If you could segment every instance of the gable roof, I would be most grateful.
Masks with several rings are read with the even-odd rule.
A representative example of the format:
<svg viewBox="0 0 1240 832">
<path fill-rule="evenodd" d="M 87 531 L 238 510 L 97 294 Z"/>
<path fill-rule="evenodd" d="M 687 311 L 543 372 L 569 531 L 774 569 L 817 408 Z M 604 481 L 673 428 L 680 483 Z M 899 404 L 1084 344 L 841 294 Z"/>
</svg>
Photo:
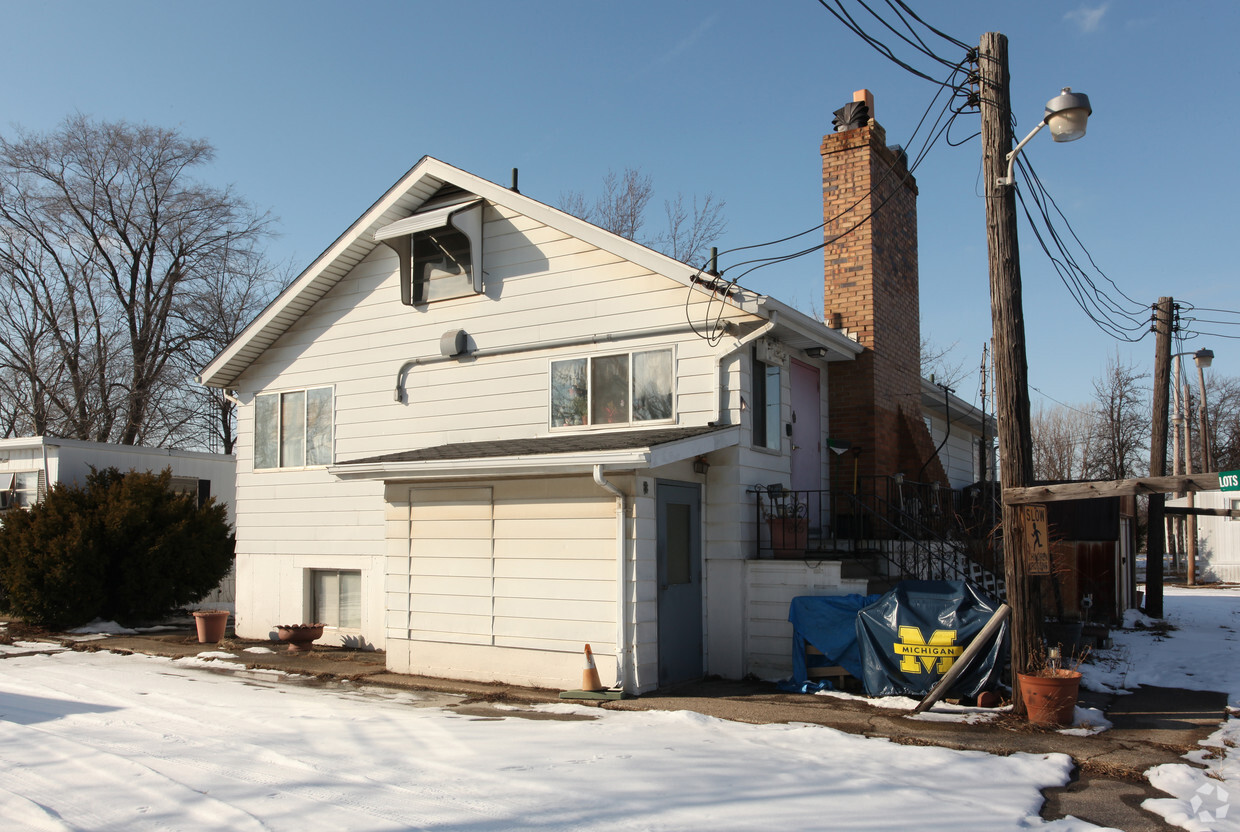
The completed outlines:
<svg viewBox="0 0 1240 832">
<path fill-rule="evenodd" d="M 706 293 L 711 290 L 693 278 L 700 273 L 683 263 L 546 204 L 462 170 L 426 155 L 385 193 L 299 275 L 216 357 L 202 371 L 197 380 L 208 387 L 229 388 L 240 374 L 379 244 L 375 231 L 410 216 L 443 186 L 450 185 L 522 214 L 659 274 Z M 843 358 L 859 353 L 862 347 L 810 317 L 778 303 L 780 319 L 786 324 L 795 320 L 802 339 L 811 331 L 814 345 L 834 346 Z M 769 317 L 771 299 L 736 287 L 724 302 L 762 317 Z"/>
</svg>

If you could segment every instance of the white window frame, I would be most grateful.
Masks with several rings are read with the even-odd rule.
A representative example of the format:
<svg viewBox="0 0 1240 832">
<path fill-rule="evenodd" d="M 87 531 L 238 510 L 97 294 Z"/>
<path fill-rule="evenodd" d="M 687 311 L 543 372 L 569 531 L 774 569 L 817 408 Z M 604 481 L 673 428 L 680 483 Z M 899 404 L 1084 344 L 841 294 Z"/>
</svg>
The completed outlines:
<svg viewBox="0 0 1240 832">
<path fill-rule="evenodd" d="M 783 422 L 782 413 L 784 368 L 776 363 L 768 363 L 757 356 L 756 350 L 752 362 L 752 377 L 754 409 L 752 443 L 754 447 L 777 453 L 782 453 L 784 433 L 782 428 Z M 769 395 L 768 371 L 774 371 L 776 400 L 772 402 Z M 775 417 L 772 423 L 772 412 Z"/>
<path fill-rule="evenodd" d="M 572 356 L 550 359 L 548 366 L 548 423 L 551 430 L 558 431 L 612 429 L 622 427 L 674 424 L 677 418 L 677 360 L 675 346 L 654 346 L 621 351 Z M 634 387 L 634 356 L 654 353 L 664 353 L 668 355 L 670 404 L 668 417 L 648 419 L 633 419 Z M 625 356 L 627 363 L 627 374 L 626 419 L 606 422 L 594 422 L 594 361 Z M 580 423 L 568 423 L 556 424 L 555 417 L 556 398 L 555 393 L 555 365 L 576 361 L 585 361 L 586 393 L 584 403 L 585 419 Z"/>
<path fill-rule="evenodd" d="M 1234 498 L 1228 498 L 1226 507 L 1230 510 L 1240 510 L 1240 499 Z M 1240 522 L 1240 517 L 1230 516 L 1230 515 L 1225 518 L 1229 522 Z"/>
<path fill-rule="evenodd" d="M 4 485 L 7 494 L 5 508 L 16 507 L 28 508 L 39 503 L 39 482 L 42 472 L 37 469 L 8 472 Z"/>
<path fill-rule="evenodd" d="M 253 426 L 253 466 L 255 471 L 293 470 L 324 467 L 334 462 L 334 440 L 336 395 L 334 385 L 325 385 L 263 392 L 255 395 Z M 308 461 L 310 452 L 310 393 L 327 390 L 329 396 L 326 447 L 326 461 Z M 285 447 L 284 422 L 286 397 L 302 394 L 301 431 L 301 461 L 285 464 Z M 276 465 L 260 464 L 260 446 L 262 442 L 260 419 L 261 411 L 260 400 L 274 398 L 276 406 L 274 424 Z"/>
<path fill-rule="evenodd" d="M 314 621 L 309 623 L 323 623 L 326 628 L 349 631 L 361 631 L 364 614 L 364 577 L 360 569 L 308 569 L 307 573 L 309 600 L 308 608 Z M 341 587 L 340 577 L 345 575 L 356 576 L 357 590 L 356 622 L 342 624 L 339 615 L 342 606 L 340 593 Z M 335 621 L 325 620 L 333 616 L 321 614 L 322 608 L 319 590 L 320 577 L 334 576 L 336 580 L 336 597 L 331 605 L 336 610 Z"/>
</svg>

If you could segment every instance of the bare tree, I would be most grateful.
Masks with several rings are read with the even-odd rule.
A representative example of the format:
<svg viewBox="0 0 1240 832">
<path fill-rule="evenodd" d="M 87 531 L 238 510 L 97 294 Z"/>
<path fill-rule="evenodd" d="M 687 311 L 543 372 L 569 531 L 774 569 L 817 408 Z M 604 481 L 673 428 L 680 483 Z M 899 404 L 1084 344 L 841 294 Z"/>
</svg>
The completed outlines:
<svg viewBox="0 0 1240 832">
<path fill-rule="evenodd" d="M 219 272 L 206 278 L 199 290 L 186 298 L 177 313 L 184 328 L 193 335 L 179 362 L 186 379 L 194 376 L 233 340 L 270 301 L 290 275 L 288 265 L 279 270 L 285 277 L 277 278 L 275 269 L 258 253 L 248 248 L 233 255 L 226 255 Z M 193 417 L 190 421 L 196 431 L 196 444 L 224 453 L 232 453 L 236 442 L 236 404 L 225 391 L 193 384 L 185 388 L 190 394 L 181 409 Z"/>
<path fill-rule="evenodd" d="M 1094 380 L 1094 402 L 1098 416 L 1094 434 L 1097 440 L 1091 449 L 1088 470 L 1089 476 L 1105 479 L 1123 479 L 1139 476 L 1145 471 L 1148 461 L 1143 457 L 1149 444 L 1150 428 L 1150 407 L 1147 398 L 1147 390 L 1140 382 L 1150 374 L 1138 372 L 1135 364 L 1124 364 L 1117 354 L 1108 361 L 1104 376 Z"/>
<path fill-rule="evenodd" d="M 1090 476 L 1090 467 L 1094 452 L 1097 412 L 1068 406 L 1058 406 L 1049 409 L 1041 408 L 1031 417 L 1033 448 L 1034 478 L 1043 481 L 1070 481 L 1086 479 Z"/>
<path fill-rule="evenodd" d="M 726 229 L 727 223 L 722 213 L 724 203 L 715 199 L 713 193 L 708 192 L 700 201 L 695 193 L 691 207 L 687 206 L 683 194 L 678 194 L 674 200 L 664 202 L 667 227 L 654 239 L 654 247 L 677 260 L 687 263 L 698 263 L 703 259 L 710 243 L 720 238 Z"/>
<path fill-rule="evenodd" d="M 920 345 L 920 371 L 922 376 L 928 378 L 933 376 L 936 382 L 940 383 L 950 388 L 956 388 L 966 376 L 963 359 L 952 363 L 948 358 L 958 345 L 958 341 L 945 348 L 941 348 L 937 345 L 927 336 L 923 336 Z"/>
<path fill-rule="evenodd" d="M 18 130 L 15 139 L 0 137 L 0 273 L 8 315 L 0 324 L 0 381 L 29 398 L 29 405 L 14 422 L 14 429 L 127 444 L 149 441 L 175 442 L 185 428 L 173 405 L 185 380 L 176 362 L 203 333 L 185 325 L 191 316 L 179 312 L 198 293 L 206 290 L 226 257 L 254 258 L 269 232 L 270 219 L 228 189 L 214 188 L 194 180 L 190 171 L 214 159 L 212 145 L 171 130 L 122 122 L 102 122 L 76 114 L 45 135 Z"/>
<path fill-rule="evenodd" d="M 1207 426 L 1210 454 L 1214 469 L 1221 471 L 1240 469 L 1240 379 L 1225 377 L 1209 372 L 1206 376 L 1207 396 Z M 1191 440 L 1189 447 L 1181 449 L 1181 454 L 1191 453 L 1195 470 L 1201 471 L 1200 402 L 1199 387 L 1189 364 L 1190 380 L 1184 405 L 1185 414 Z"/>
<path fill-rule="evenodd" d="M 602 194 L 591 203 L 581 191 L 562 192 L 557 206 L 562 210 L 584 219 L 618 235 L 654 248 L 682 262 L 693 263 L 702 259 L 710 243 L 723 235 L 727 225 L 723 212 L 726 203 L 709 192 L 700 199 L 694 194 L 690 207 L 682 193 L 664 203 L 666 228 L 652 236 L 642 235 L 647 209 L 654 195 L 653 178 L 639 169 L 627 168 L 619 176 L 612 170 L 604 177 Z"/>
</svg>

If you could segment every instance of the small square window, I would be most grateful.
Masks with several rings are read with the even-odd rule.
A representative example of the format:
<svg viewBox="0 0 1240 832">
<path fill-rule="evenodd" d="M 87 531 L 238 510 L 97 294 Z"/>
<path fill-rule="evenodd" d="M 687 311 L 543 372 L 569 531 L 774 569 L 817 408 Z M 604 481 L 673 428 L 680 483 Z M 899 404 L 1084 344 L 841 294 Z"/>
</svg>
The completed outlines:
<svg viewBox="0 0 1240 832">
<path fill-rule="evenodd" d="M 7 482 L 2 487 L 6 488 L 3 507 L 23 507 L 28 508 L 36 504 L 40 500 L 39 488 L 40 472 L 35 471 L 17 472 L 4 475 Z"/>
<path fill-rule="evenodd" d="M 1226 507 L 1233 511 L 1240 511 L 1240 499 L 1228 499 Z M 1230 516 L 1226 519 L 1231 522 L 1240 522 L 1240 517 Z"/>
<path fill-rule="evenodd" d="M 422 306 L 432 302 L 483 293 L 482 249 L 483 203 L 477 198 L 461 200 L 459 194 L 445 199 L 433 199 L 416 214 L 383 227 L 375 232 L 374 238 L 391 248 L 397 254 L 400 276 L 401 300 L 405 305 Z"/>
<path fill-rule="evenodd" d="M 314 622 L 342 629 L 361 629 L 361 571 L 345 570 L 313 570 L 312 579 Z"/>
</svg>

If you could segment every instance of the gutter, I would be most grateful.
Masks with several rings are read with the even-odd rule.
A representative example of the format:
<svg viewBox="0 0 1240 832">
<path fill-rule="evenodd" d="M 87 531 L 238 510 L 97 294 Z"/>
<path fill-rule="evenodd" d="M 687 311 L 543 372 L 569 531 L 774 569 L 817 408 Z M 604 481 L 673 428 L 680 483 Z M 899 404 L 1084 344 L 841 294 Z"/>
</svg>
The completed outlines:
<svg viewBox="0 0 1240 832">
<path fill-rule="evenodd" d="M 626 496 L 621 490 L 605 478 L 602 464 L 595 464 L 593 468 L 593 479 L 596 484 L 616 497 L 617 585 L 616 681 L 613 688 L 623 691 L 625 687 L 625 672 L 626 658 L 631 651 L 631 646 L 628 639 L 627 571 L 626 564 L 625 518 Z M 636 662 L 634 662 L 634 675 L 636 678 Z"/>
</svg>

